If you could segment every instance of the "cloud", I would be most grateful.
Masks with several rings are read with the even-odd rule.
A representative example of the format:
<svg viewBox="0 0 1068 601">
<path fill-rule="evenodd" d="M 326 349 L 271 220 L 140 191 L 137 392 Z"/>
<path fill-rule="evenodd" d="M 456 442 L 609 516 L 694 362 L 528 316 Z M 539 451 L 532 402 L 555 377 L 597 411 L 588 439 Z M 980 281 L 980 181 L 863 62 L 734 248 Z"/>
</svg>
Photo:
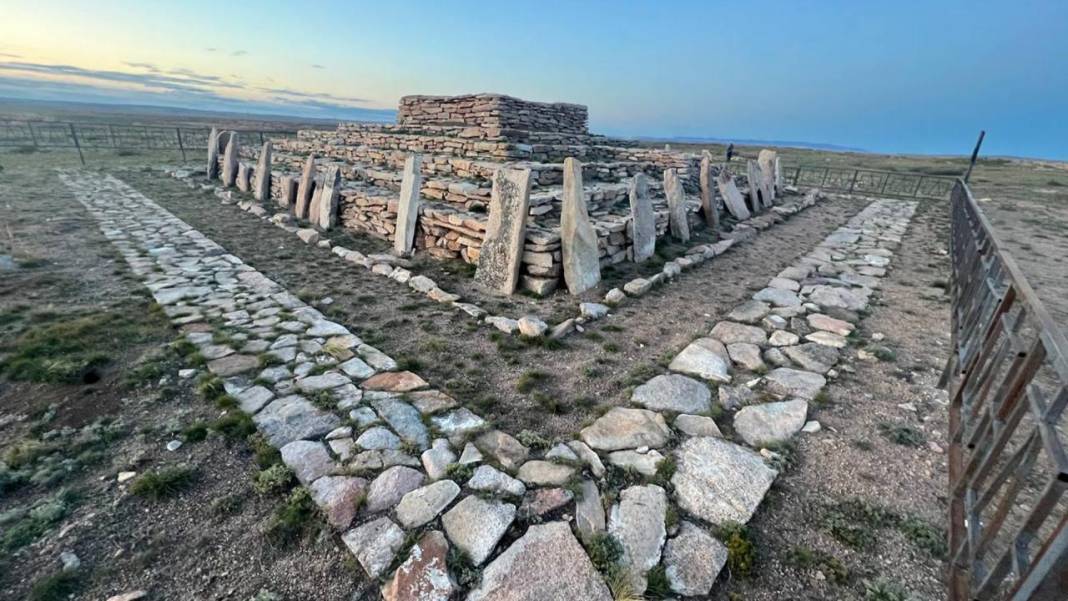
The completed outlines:
<svg viewBox="0 0 1068 601">
<path fill-rule="evenodd" d="M 154 73 L 159 73 L 159 70 L 157 66 L 151 63 L 137 62 L 123 62 L 123 64 L 132 68 L 141 69 L 147 70 Z"/>
<path fill-rule="evenodd" d="M 205 49 L 208 52 L 215 52 L 219 49 L 212 47 L 210 47 Z"/>
<path fill-rule="evenodd" d="M 312 64 L 311 67 L 317 69 L 324 69 L 326 68 L 322 65 L 318 64 Z"/>
<path fill-rule="evenodd" d="M 243 56 L 247 54 L 247 51 L 243 50 L 238 50 L 231 52 L 231 56 L 236 57 Z"/>
<path fill-rule="evenodd" d="M 22 58 L 22 56 L 17 54 L 8 53 L 2 52 L 0 52 L 0 57 L 9 58 Z"/>
<path fill-rule="evenodd" d="M 28 99 L 90 102 L 114 104 L 146 104 L 166 107 L 265 114 L 279 114 L 318 118 L 387 121 L 394 117 L 395 111 L 365 108 L 366 99 L 323 93 L 306 92 L 287 88 L 257 87 L 184 68 L 174 68 L 163 72 L 149 63 L 127 63 L 139 69 L 156 69 L 152 72 L 131 73 L 107 70 L 95 70 L 67 65 L 52 65 L 26 62 L 0 61 L 0 96 Z"/>
</svg>

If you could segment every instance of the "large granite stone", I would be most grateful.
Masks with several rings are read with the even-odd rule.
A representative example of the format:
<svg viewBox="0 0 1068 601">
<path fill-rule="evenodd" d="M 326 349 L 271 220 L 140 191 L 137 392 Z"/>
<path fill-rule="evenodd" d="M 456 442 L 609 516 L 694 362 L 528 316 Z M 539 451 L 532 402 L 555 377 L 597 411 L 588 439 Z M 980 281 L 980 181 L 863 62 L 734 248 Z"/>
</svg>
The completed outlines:
<svg viewBox="0 0 1068 601">
<path fill-rule="evenodd" d="M 425 524 L 436 518 L 460 493 L 460 487 L 451 480 L 441 480 L 431 484 L 411 491 L 404 495 L 396 508 L 396 516 L 398 521 L 406 529 L 416 528 Z"/>
<path fill-rule="evenodd" d="M 500 430 L 492 430 L 479 435 L 474 442 L 477 448 L 494 459 L 506 470 L 514 472 L 527 458 L 529 450 L 516 439 L 510 435 Z"/>
<path fill-rule="evenodd" d="M 612 601 L 612 596 L 603 580 L 572 533 L 570 527 L 565 522 L 552 522 L 547 524 L 530 526 L 525 534 L 497 557 L 483 572 L 480 585 L 467 596 L 467 601 Z"/>
<path fill-rule="evenodd" d="M 682 242 L 688 242 L 690 238 L 690 231 L 683 188 L 674 168 L 664 169 L 663 176 L 664 193 L 667 200 L 669 216 L 669 230 L 673 238 Z"/>
<path fill-rule="evenodd" d="M 294 395 L 273 400 L 252 418 L 258 428 L 273 446 L 279 448 L 296 440 L 320 437 L 341 425 L 341 420 L 336 415 L 321 410 L 302 397 Z"/>
<path fill-rule="evenodd" d="M 385 470 L 376 477 L 368 487 L 365 508 L 365 512 L 374 513 L 392 508 L 408 493 L 420 487 L 424 481 L 424 475 L 417 470 L 404 466 L 398 465 Z"/>
<path fill-rule="evenodd" d="M 521 496 L 525 495 L 526 487 L 520 480 L 513 478 L 489 465 L 482 465 L 477 468 L 466 484 L 470 489 L 504 495 Z"/>
<path fill-rule="evenodd" d="M 394 233 L 393 246 L 394 253 L 405 257 L 412 252 L 421 196 L 421 175 L 422 155 L 413 153 L 406 158 L 403 169 L 401 186 L 397 210 L 396 228 Z"/>
<path fill-rule="evenodd" d="M 509 295 L 513 293 L 518 281 L 525 240 L 527 215 L 529 207 L 530 179 L 530 169 L 512 170 L 501 168 L 494 175 L 488 219 L 475 277 L 476 282 L 493 291 Z"/>
<path fill-rule="evenodd" d="M 803 400 L 790 400 L 792 401 L 774 402 L 746 406 L 736 413 L 734 419 L 734 430 L 748 444 L 757 448 L 775 445 L 787 441 L 801 429 L 806 422 L 808 403 Z"/>
<path fill-rule="evenodd" d="M 719 229 L 719 211 L 713 188 L 712 163 L 712 158 L 707 150 L 702 152 L 699 175 L 701 206 L 702 213 L 705 219 L 706 226 L 713 232 Z"/>
<path fill-rule="evenodd" d="M 711 409 L 711 392 L 704 383 L 682 375 L 671 374 L 657 376 L 645 383 L 635 388 L 630 401 L 647 409 L 658 411 L 669 411 L 677 413 L 705 413 Z"/>
<path fill-rule="evenodd" d="M 447 560 L 449 545 L 444 535 L 439 531 L 429 531 L 413 546 L 407 558 L 381 590 L 383 601 L 448 601 L 456 588 L 448 571 Z"/>
<path fill-rule="evenodd" d="M 309 154 L 305 161 L 299 182 L 293 211 L 296 218 L 301 219 L 307 219 L 312 197 L 314 185 L 314 179 L 316 171 L 315 166 L 315 154 Z"/>
<path fill-rule="evenodd" d="M 291 469 L 301 483 L 307 486 L 319 478 L 333 472 L 336 466 L 334 461 L 324 445 L 318 442 L 299 440 L 288 443 L 280 449 L 281 457 L 286 466 Z"/>
<path fill-rule="evenodd" d="M 342 476 L 323 476 L 314 481 L 309 487 L 312 497 L 326 518 L 329 524 L 338 529 L 346 529 L 351 523 L 358 509 L 357 504 L 362 498 L 367 486 L 367 481 L 362 478 Z"/>
<path fill-rule="evenodd" d="M 669 365 L 670 370 L 698 377 L 718 383 L 727 383 L 731 382 L 730 369 L 730 360 L 726 349 L 720 341 L 713 338 L 699 338 L 687 346 L 673 359 Z"/>
<path fill-rule="evenodd" d="M 738 220 L 746 220 L 750 218 L 751 214 L 747 207 L 743 196 L 737 186 L 732 175 L 726 169 L 722 169 L 716 179 L 718 189 L 728 211 Z"/>
<path fill-rule="evenodd" d="M 796 397 L 811 401 L 818 395 L 826 383 L 826 379 L 821 375 L 816 373 L 788 368 L 778 368 L 766 375 L 766 387 L 769 392 L 778 398 Z"/>
<path fill-rule="evenodd" d="M 388 397 L 372 400 L 371 404 L 380 415 L 404 441 L 416 445 L 421 449 L 428 448 L 430 441 L 430 434 L 422 420 L 422 416 L 416 408 L 396 398 Z"/>
<path fill-rule="evenodd" d="M 339 189 L 341 183 L 340 170 L 338 166 L 332 166 L 324 176 L 323 185 L 317 192 L 318 200 L 315 206 L 317 213 L 313 220 L 322 230 L 330 230 L 337 224 L 338 216 Z"/>
<path fill-rule="evenodd" d="M 387 517 L 382 517 L 354 528 L 342 535 L 342 540 L 357 559 L 370 578 L 376 578 L 383 574 L 392 562 L 396 554 L 403 545 L 405 536 L 403 531 Z"/>
<path fill-rule="evenodd" d="M 563 275 L 569 291 L 573 295 L 578 295 L 597 285 L 600 280 L 600 268 L 598 242 L 598 236 L 591 223 L 588 215 L 583 187 L 582 164 L 569 156 L 563 163 L 563 198 L 560 221 L 560 229 Z"/>
<path fill-rule="evenodd" d="M 488 558 L 515 518 L 516 506 L 498 501 L 486 500 L 474 495 L 466 497 L 442 516 L 442 523 L 450 541 L 465 552 L 474 565 L 480 565 Z"/>
<path fill-rule="evenodd" d="M 606 518 L 602 498 L 595 482 L 591 480 L 582 480 L 580 494 L 575 507 L 575 526 L 581 538 L 586 541 L 590 540 L 593 535 L 606 531 Z"/>
<path fill-rule="evenodd" d="M 800 345 L 784 347 L 783 351 L 789 359 L 805 370 L 821 374 L 825 374 L 836 365 L 839 359 L 839 352 L 832 347 L 812 342 L 808 342 Z"/>
<path fill-rule="evenodd" d="M 270 199 L 271 177 L 272 143 L 269 141 L 265 141 L 262 146 L 255 171 L 255 180 L 253 188 L 253 194 L 255 199 L 261 203 Z"/>
<path fill-rule="evenodd" d="M 538 486 L 560 486 L 566 483 L 575 472 L 575 468 L 567 465 L 555 463 L 548 461 L 535 460 L 524 463 L 518 470 L 517 477 L 526 484 Z"/>
<path fill-rule="evenodd" d="M 746 448 L 716 437 L 695 437 L 684 441 L 676 451 L 677 469 L 671 481 L 675 489 L 675 498 L 682 509 L 705 521 L 716 524 L 732 521 L 743 523 L 748 522 L 775 479 L 777 472 L 766 465 L 760 455 Z"/>
<path fill-rule="evenodd" d="M 629 198 L 631 219 L 630 228 L 633 246 L 633 262 L 642 263 L 654 254 L 656 242 L 656 232 L 655 215 L 651 201 L 648 195 L 648 184 L 644 174 L 638 173 L 633 178 L 629 186 Z"/>
<path fill-rule="evenodd" d="M 663 556 L 666 573 L 672 591 L 682 596 L 699 596 L 708 595 L 718 575 L 727 561 L 728 552 L 725 546 L 694 523 L 685 520 L 680 526 L 678 535 L 667 542 L 664 549 Z"/>
<path fill-rule="evenodd" d="M 230 132 L 223 159 L 222 176 L 222 182 L 225 187 L 230 187 L 235 185 L 237 178 L 240 155 L 240 144 L 236 132 Z"/>
<path fill-rule="evenodd" d="M 608 532 L 618 540 L 623 549 L 623 555 L 620 561 L 626 572 L 636 594 L 644 594 L 646 587 L 645 573 L 660 562 L 661 551 L 665 541 L 666 531 L 665 519 L 668 504 L 665 492 L 661 487 L 654 485 L 633 486 L 622 491 L 619 503 L 613 506 L 608 521 Z"/>
<path fill-rule="evenodd" d="M 584 442 L 594 449 L 608 451 L 646 446 L 656 448 L 664 446 L 671 438 L 670 430 L 661 414 L 650 410 L 619 407 L 614 407 L 592 424 L 581 431 L 580 435 Z"/>
<path fill-rule="evenodd" d="M 716 324 L 711 331 L 710 335 L 724 344 L 743 343 L 748 343 L 763 346 L 766 344 L 767 334 L 762 328 L 754 326 L 727 321 L 721 321 Z"/>
</svg>

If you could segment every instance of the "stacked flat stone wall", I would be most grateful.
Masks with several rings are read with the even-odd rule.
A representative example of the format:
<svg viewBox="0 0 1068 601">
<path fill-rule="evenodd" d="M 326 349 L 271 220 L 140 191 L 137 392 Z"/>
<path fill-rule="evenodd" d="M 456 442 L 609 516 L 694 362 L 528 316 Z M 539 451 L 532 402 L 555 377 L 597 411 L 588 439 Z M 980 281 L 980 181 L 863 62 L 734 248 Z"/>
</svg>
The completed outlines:
<svg viewBox="0 0 1068 601">
<path fill-rule="evenodd" d="M 566 103 L 546 103 L 534 102 L 497 94 L 478 94 L 462 96 L 408 96 L 401 98 L 398 114 L 398 123 L 404 125 L 466 125 L 486 127 L 513 128 L 521 130 L 584 134 L 588 132 L 587 126 L 588 114 L 586 106 Z"/>
</svg>

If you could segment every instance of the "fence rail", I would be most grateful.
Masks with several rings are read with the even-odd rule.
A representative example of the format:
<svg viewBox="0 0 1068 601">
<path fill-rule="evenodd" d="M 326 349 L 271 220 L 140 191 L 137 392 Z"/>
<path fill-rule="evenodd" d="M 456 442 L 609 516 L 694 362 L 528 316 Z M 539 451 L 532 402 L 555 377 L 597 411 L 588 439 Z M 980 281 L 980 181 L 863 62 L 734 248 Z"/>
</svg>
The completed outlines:
<svg viewBox="0 0 1068 601">
<path fill-rule="evenodd" d="M 832 191 L 904 198 L 939 200 L 948 200 L 956 178 L 918 173 L 898 172 L 857 168 L 802 165 L 784 168 L 786 182 L 796 186 L 812 186 Z"/>
<path fill-rule="evenodd" d="M 1068 341 L 997 237 L 963 181 L 957 181 L 951 192 L 952 322 L 953 351 L 943 378 L 950 396 L 949 424 L 950 550 L 949 601 L 983 600 L 1063 600 L 1068 587 L 1068 455 L 1065 450 L 1065 408 L 1068 403 Z"/>
<path fill-rule="evenodd" d="M 168 150 L 181 152 L 184 160 L 188 151 L 198 152 L 206 149 L 210 128 L 153 126 L 122 124 L 62 122 L 46 121 L 0 121 L 0 147 L 66 148 L 80 151 L 86 149 L 137 150 Z M 294 137 L 297 130 L 238 130 L 242 136 L 261 143 L 269 138 Z"/>
</svg>

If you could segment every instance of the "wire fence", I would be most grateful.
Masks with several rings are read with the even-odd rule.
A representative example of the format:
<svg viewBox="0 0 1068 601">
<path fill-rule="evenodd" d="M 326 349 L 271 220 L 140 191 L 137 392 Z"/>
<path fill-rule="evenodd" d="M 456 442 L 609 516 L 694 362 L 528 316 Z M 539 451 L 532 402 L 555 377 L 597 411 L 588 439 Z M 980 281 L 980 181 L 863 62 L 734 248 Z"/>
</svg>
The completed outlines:
<svg viewBox="0 0 1068 601">
<path fill-rule="evenodd" d="M 802 166 L 784 168 L 784 179 L 792 185 L 818 187 L 824 190 L 912 199 L 948 200 L 957 178 L 916 173 L 844 167 Z"/>
<path fill-rule="evenodd" d="M 69 149 L 78 151 L 84 165 L 84 150 L 158 150 L 181 152 L 184 161 L 189 150 L 195 153 L 207 148 L 210 127 L 176 127 L 120 124 L 41 121 L 0 121 L 0 148 L 5 147 L 44 149 Z M 262 143 L 268 139 L 284 137 L 295 137 L 298 130 L 263 130 L 237 129 L 243 139 Z"/>
</svg>

